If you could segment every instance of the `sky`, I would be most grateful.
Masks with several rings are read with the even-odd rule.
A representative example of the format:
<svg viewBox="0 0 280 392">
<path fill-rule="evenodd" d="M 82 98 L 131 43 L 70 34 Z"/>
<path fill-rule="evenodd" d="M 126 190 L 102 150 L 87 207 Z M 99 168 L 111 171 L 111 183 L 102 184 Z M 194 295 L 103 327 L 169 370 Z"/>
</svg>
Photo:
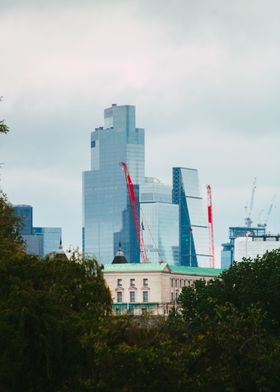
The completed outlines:
<svg viewBox="0 0 280 392">
<path fill-rule="evenodd" d="M 82 194 L 81 172 L 90 168 L 90 131 L 103 124 L 103 110 L 113 103 L 136 105 L 137 125 L 146 129 L 146 175 L 157 177 L 166 183 L 171 183 L 172 166 L 199 168 L 202 191 L 206 198 L 206 184 L 212 184 L 216 253 L 219 254 L 221 243 L 227 241 L 228 227 L 243 224 L 245 215 L 244 206 L 249 202 L 254 176 L 257 182 L 252 218 L 255 224 L 265 217 L 274 194 L 276 198 L 268 223 L 271 233 L 280 233 L 279 173 L 280 119 L 280 4 L 278 0 L 199 0 L 195 1 L 185 0 L 64 0 L 49 1 L 31 0 L 0 0 L 0 96 L 4 97 L 0 105 L 0 119 L 4 119 L 10 128 L 10 133 L 0 139 L 1 186 L 12 203 L 33 205 L 34 226 L 54 226 L 63 227 L 63 245 L 81 246 Z"/>
</svg>

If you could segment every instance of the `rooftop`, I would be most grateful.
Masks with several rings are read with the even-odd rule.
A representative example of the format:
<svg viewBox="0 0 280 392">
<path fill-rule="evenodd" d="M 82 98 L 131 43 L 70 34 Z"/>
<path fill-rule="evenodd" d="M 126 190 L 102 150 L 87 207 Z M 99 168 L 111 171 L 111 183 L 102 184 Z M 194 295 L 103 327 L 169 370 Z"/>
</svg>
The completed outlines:
<svg viewBox="0 0 280 392">
<path fill-rule="evenodd" d="M 184 266 L 172 265 L 165 263 L 152 263 L 149 262 L 145 263 L 138 263 L 116 264 L 108 264 L 104 265 L 104 272 L 170 272 L 179 274 L 198 275 L 205 276 L 203 275 L 212 276 L 217 276 L 223 272 L 223 269 L 219 269 L 195 267 L 188 267 Z"/>
</svg>

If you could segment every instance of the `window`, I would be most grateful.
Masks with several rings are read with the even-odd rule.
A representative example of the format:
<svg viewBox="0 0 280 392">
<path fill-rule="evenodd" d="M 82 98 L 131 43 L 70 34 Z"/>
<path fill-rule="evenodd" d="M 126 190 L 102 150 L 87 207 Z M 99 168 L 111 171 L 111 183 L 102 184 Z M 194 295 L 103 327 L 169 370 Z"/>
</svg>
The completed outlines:
<svg viewBox="0 0 280 392">
<path fill-rule="evenodd" d="M 122 279 L 117 279 L 117 287 L 122 287 Z"/>
<path fill-rule="evenodd" d="M 117 303 L 119 303 L 123 302 L 122 296 L 122 292 L 117 292 Z"/>
<path fill-rule="evenodd" d="M 144 304 L 146 302 L 148 302 L 148 291 L 143 291 L 143 300 Z"/>
<path fill-rule="evenodd" d="M 173 279 L 171 277 L 171 287 L 173 287 Z"/>
<path fill-rule="evenodd" d="M 134 279 L 130 279 L 130 287 L 135 287 L 135 279 L 133 278 Z"/>
<path fill-rule="evenodd" d="M 135 302 L 135 296 L 136 298 L 135 294 L 135 291 L 131 291 L 130 294 L 130 302 Z"/>
<path fill-rule="evenodd" d="M 174 294 L 175 293 L 171 292 L 171 302 L 175 301 L 174 300 Z"/>
<path fill-rule="evenodd" d="M 143 280 L 143 285 L 144 287 L 148 287 L 148 280 L 149 279 L 145 278 Z"/>
<path fill-rule="evenodd" d="M 95 139 L 94 141 L 91 141 L 91 148 L 94 148 L 96 145 Z"/>
</svg>

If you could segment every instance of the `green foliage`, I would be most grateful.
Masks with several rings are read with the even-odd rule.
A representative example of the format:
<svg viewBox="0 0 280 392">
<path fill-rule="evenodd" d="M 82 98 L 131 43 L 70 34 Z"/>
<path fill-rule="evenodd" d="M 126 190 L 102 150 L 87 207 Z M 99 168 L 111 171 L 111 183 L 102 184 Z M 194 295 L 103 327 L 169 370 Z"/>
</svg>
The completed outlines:
<svg viewBox="0 0 280 392">
<path fill-rule="evenodd" d="M 279 334 L 280 272 L 280 251 L 271 252 L 253 262 L 249 260 L 235 265 L 216 279 L 208 282 L 196 281 L 193 286 L 184 288 L 179 298 L 182 312 L 172 312 L 167 320 L 163 318 L 148 316 L 138 319 L 130 317 L 111 317 L 111 294 L 105 284 L 100 266 L 93 260 L 47 258 L 43 260 L 24 254 L 18 231 L 18 221 L 3 194 L 0 200 L 0 391 L 11 392 L 23 391 L 40 392 L 142 392 L 159 391 L 163 392 L 246 391 L 278 391 L 280 380 L 280 338 Z"/>
<path fill-rule="evenodd" d="M 18 255 L 23 254 L 23 242 L 21 237 L 19 233 L 20 225 L 20 221 L 18 217 L 16 217 L 13 207 L 9 204 L 5 195 L 0 191 L 0 257 L 3 259 L 11 257 Z"/>
<path fill-rule="evenodd" d="M 106 287 L 99 267 L 95 261 L 86 261 L 78 264 L 74 261 L 50 260 L 41 261 L 34 257 L 27 255 L 7 260 L 1 259 L 0 266 L 0 315 L 0 367 L 1 371 L 0 382 L 0 390 L 11 391 L 56 391 L 63 387 L 70 390 L 82 390 L 80 378 L 86 375 L 90 368 L 88 361 L 88 349 L 84 345 L 85 337 L 98 327 L 99 323 L 110 314 L 111 302 L 109 291 Z"/>
<path fill-rule="evenodd" d="M 5 134 L 9 132 L 9 128 L 8 127 L 3 120 L 1 121 L 0 122 L 0 133 L 4 133 Z"/>
<path fill-rule="evenodd" d="M 252 304 L 257 305 L 263 312 L 267 314 L 266 321 L 266 327 L 273 329 L 275 333 L 280 330 L 280 314 L 279 310 L 280 298 L 280 249 L 267 253 L 261 258 L 259 257 L 253 261 L 249 259 L 240 263 L 236 263 L 230 268 L 222 273 L 220 279 L 212 280 L 208 283 L 204 281 L 196 281 L 193 286 L 184 288 L 179 299 L 183 309 L 183 315 L 186 320 L 198 320 L 206 314 L 209 315 L 213 314 L 216 305 L 224 305 L 229 302 L 242 312 L 246 312 Z"/>
</svg>

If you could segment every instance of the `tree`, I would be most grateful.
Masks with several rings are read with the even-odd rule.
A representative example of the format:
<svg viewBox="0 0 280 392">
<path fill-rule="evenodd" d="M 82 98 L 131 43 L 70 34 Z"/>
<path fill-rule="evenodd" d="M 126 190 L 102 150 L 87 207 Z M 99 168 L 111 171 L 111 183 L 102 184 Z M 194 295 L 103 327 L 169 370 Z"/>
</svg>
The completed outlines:
<svg viewBox="0 0 280 392">
<path fill-rule="evenodd" d="M 8 127 L 5 123 L 4 120 L 0 120 L 0 133 L 4 133 L 5 134 L 9 132 L 9 128 Z M 2 98 L 1 96 L 0 99 L 0 103 L 2 99 Z"/>
<path fill-rule="evenodd" d="M 92 347 L 87 343 L 102 321 L 111 314 L 111 299 L 109 291 L 105 285 L 100 267 L 94 260 L 89 260 L 78 263 L 74 261 L 50 260 L 41 261 L 36 257 L 28 255 L 20 257 L 2 260 L 0 264 L 0 275 L 1 279 L 0 292 L 0 390 L 12 391 L 82 391 L 86 381 L 92 373 L 93 364 Z"/>
<path fill-rule="evenodd" d="M 267 252 L 263 257 L 257 257 L 254 261 L 249 259 L 239 263 L 235 263 L 232 267 L 222 273 L 219 278 L 206 283 L 205 281 L 196 281 L 193 286 L 184 288 L 179 300 L 182 306 L 183 315 L 186 320 L 196 320 L 206 314 L 209 316 L 213 313 L 216 305 L 223 305 L 227 303 L 233 304 L 236 308 L 242 312 L 246 312 L 252 305 L 256 305 L 267 314 L 266 323 L 268 328 L 272 328 L 275 333 L 280 332 L 280 315 L 279 311 L 280 295 L 280 250 L 276 250 L 271 252 Z"/>
<path fill-rule="evenodd" d="M 1 260 L 8 259 L 17 255 L 22 255 L 24 250 L 24 246 L 23 241 L 20 234 L 20 220 L 15 214 L 13 207 L 8 203 L 6 195 L 0 191 L 0 256 Z"/>
<path fill-rule="evenodd" d="M 8 127 L 3 120 L 1 121 L 0 122 L 0 133 L 4 133 L 5 134 L 9 132 L 9 128 Z"/>
</svg>

